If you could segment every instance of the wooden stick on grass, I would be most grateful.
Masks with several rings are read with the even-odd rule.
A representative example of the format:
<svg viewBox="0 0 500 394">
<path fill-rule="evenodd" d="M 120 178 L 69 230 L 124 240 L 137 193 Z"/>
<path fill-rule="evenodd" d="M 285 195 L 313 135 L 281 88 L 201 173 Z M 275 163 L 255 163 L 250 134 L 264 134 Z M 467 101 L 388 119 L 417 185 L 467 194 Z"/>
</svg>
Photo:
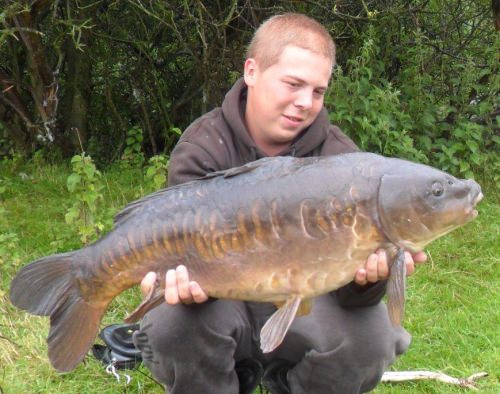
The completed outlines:
<svg viewBox="0 0 500 394">
<path fill-rule="evenodd" d="M 488 375 L 486 372 L 482 372 L 474 374 L 464 379 L 455 378 L 440 372 L 424 371 L 395 371 L 393 372 L 385 372 L 382 378 L 381 382 L 399 382 L 411 380 L 437 380 L 442 382 L 456 385 L 474 390 L 478 390 L 475 384 L 475 380 Z"/>
</svg>

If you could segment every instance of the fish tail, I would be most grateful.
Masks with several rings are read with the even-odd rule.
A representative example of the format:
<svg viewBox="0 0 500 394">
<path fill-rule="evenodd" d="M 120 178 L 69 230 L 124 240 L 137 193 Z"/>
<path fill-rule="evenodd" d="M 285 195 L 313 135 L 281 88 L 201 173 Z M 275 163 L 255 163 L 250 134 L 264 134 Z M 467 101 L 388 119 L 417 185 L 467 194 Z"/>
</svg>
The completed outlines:
<svg viewBox="0 0 500 394">
<path fill-rule="evenodd" d="M 38 260 L 22 268 L 13 280 L 10 289 L 10 300 L 14 305 L 35 315 L 50 316 L 50 332 L 47 340 L 49 358 L 53 367 L 60 371 L 71 371 L 82 360 L 93 343 L 98 332 L 100 321 L 108 304 L 92 304 L 82 298 L 79 292 L 79 288 L 72 272 L 73 258 L 76 252 L 71 252 L 46 257 Z"/>
</svg>

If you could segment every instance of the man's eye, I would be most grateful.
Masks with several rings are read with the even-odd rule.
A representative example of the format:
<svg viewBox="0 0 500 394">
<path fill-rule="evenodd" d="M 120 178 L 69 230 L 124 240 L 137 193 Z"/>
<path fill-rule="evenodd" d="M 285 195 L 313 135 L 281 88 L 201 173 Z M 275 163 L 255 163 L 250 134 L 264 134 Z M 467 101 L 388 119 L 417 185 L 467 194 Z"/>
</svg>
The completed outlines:
<svg viewBox="0 0 500 394">
<path fill-rule="evenodd" d="M 299 86 L 299 84 L 294 82 L 286 82 L 289 86 L 294 87 L 294 88 Z"/>
</svg>

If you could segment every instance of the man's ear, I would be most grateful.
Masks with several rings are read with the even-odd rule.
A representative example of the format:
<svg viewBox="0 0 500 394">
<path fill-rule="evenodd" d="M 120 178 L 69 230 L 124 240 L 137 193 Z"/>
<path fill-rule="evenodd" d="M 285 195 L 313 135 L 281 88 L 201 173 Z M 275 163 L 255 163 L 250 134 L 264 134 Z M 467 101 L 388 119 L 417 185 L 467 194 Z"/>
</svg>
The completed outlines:
<svg viewBox="0 0 500 394">
<path fill-rule="evenodd" d="M 258 71 L 258 66 L 256 60 L 253 58 L 248 58 L 245 60 L 244 67 L 244 80 L 247 86 L 251 86 L 255 85 L 256 75 Z"/>
</svg>

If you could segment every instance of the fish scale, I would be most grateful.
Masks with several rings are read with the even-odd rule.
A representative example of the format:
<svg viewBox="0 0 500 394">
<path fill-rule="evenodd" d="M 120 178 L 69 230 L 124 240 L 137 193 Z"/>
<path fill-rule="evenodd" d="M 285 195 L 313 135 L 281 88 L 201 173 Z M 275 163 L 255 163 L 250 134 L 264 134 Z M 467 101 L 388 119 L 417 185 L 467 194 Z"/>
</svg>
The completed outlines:
<svg viewBox="0 0 500 394">
<path fill-rule="evenodd" d="M 313 297 L 336 289 L 352 281 L 357 270 L 365 264 L 366 258 L 378 248 L 386 248 L 394 258 L 388 285 L 389 310 L 394 324 L 401 324 L 404 306 L 404 250 L 417 251 L 433 240 L 473 219 L 477 214 L 474 207 L 482 196 L 480 187 L 473 181 L 460 180 L 431 167 L 367 153 L 353 153 L 337 156 L 305 158 L 279 157 L 262 159 L 237 168 L 210 174 L 204 179 L 165 189 L 130 204 L 116 216 L 114 229 L 95 243 L 77 251 L 42 258 L 22 268 L 11 283 L 10 298 L 13 304 L 34 314 L 51 316 L 51 327 L 48 339 L 49 359 L 56 370 L 67 371 L 73 369 L 82 359 L 94 341 L 101 320 L 111 300 L 126 289 L 139 283 L 147 272 L 157 272 L 161 283 L 126 320 L 135 321 L 164 300 L 164 276 L 167 270 L 183 264 L 208 295 L 212 297 L 277 303 L 278 308 L 261 330 L 261 350 L 266 353 L 279 346 L 296 314 L 308 312 Z M 434 194 L 439 188 L 444 192 L 438 196 Z"/>
</svg>

